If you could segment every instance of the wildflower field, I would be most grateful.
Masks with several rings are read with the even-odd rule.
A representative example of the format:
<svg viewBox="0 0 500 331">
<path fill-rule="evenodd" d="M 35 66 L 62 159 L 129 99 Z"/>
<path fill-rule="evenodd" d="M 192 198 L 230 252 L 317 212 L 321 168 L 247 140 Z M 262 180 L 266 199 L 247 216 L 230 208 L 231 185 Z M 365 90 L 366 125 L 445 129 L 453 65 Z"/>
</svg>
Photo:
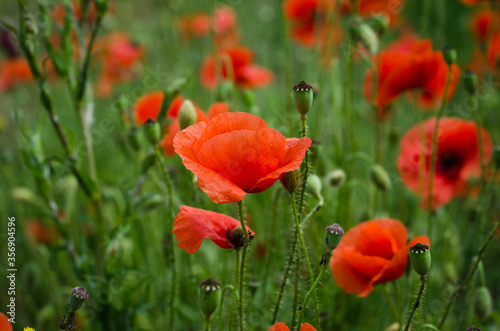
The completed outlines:
<svg viewBox="0 0 500 331">
<path fill-rule="evenodd" d="M 500 89 L 500 0 L 188 0 L 12 0 L 0 2 L 0 330 L 117 330 L 341 331 L 500 330 Z"/>
</svg>

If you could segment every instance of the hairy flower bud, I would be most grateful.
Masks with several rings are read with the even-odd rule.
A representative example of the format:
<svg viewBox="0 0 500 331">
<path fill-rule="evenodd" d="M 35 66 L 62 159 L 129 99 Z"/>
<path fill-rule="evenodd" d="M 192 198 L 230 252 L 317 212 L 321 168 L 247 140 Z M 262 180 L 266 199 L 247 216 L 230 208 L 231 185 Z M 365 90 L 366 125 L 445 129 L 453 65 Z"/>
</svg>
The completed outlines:
<svg viewBox="0 0 500 331">
<path fill-rule="evenodd" d="M 464 86 L 467 91 L 470 95 L 475 95 L 477 89 L 478 81 L 477 75 L 472 71 L 470 70 L 466 70 L 463 75 Z"/>
<path fill-rule="evenodd" d="M 342 186 L 345 182 L 346 180 L 346 176 L 345 172 L 341 169 L 335 169 L 328 174 L 327 179 L 329 183 L 332 187 L 338 187 Z"/>
<path fill-rule="evenodd" d="M 150 118 L 145 122 L 144 127 L 146 137 L 148 140 L 152 145 L 156 145 L 160 142 L 161 138 L 161 129 L 160 125 L 157 121 Z"/>
<path fill-rule="evenodd" d="M 314 96 L 313 95 L 313 87 L 308 84 L 304 81 L 300 81 L 300 82 L 293 86 L 293 96 L 294 104 L 296 109 L 301 115 L 305 115 L 311 108 L 313 103 Z"/>
<path fill-rule="evenodd" d="M 457 53 L 456 49 L 450 46 L 446 46 L 443 50 L 443 56 L 445 60 L 445 62 L 449 65 L 451 65 L 457 62 Z"/>
<path fill-rule="evenodd" d="M 195 108 L 193 104 L 190 100 L 185 100 L 182 104 L 179 110 L 178 117 L 180 128 L 182 130 L 196 123 L 197 116 Z"/>
<path fill-rule="evenodd" d="M 135 151 L 139 151 L 141 147 L 140 144 L 139 133 L 137 128 L 135 127 L 133 127 L 129 130 L 128 135 L 128 141 Z"/>
<path fill-rule="evenodd" d="M 417 243 L 409 249 L 410 253 L 411 264 L 416 272 L 421 276 L 425 276 L 428 272 L 430 268 L 431 264 L 431 255 L 429 250 L 429 246 L 419 243 Z"/>
<path fill-rule="evenodd" d="M 310 192 L 315 196 L 319 198 L 320 196 L 321 198 L 321 192 L 322 186 L 320 178 L 316 175 L 314 174 L 310 174 L 307 179 L 307 187 Z"/>
<path fill-rule="evenodd" d="M 71 312 L 74 312 L 80 309 L 88 298 L 89 295 L 84 287 L 76 287 L 72 289 L 69 299 L 68 305 L 70 309 Z"/>
<path fill-rule="evenodd" d="M 299 168 L 295 169 L 295 170 L 285 173 L 280 176 L 280 181 L 283 187 L 290 193 L 295 191 L 299 185 L 300 181 L 300 172 Z"/>
<path fill-rule="evenodd" d="M 384 14 L 377 14 L 370 18 L 367 22 L 367 23 L 377 34 L 381 35 L 385 33 L 389 25 L 389 18 Z"/>
<path fill-rule="evenodd" d="M 373 182 L 379 190 L 384 191 L 388 191 L 391 187 L 391 181 L 389 176 L 385 169 L 381 166 L 377 164 L 376 164 L 371 167 L 370 172 L 370 176 Z"/>
<path fill-rule="evenodd" d="M 216 310 L 218 306 L 221 296 L 221 284 L 211 277 L 207 279 L 203 280 L 200 284 L 198 291 L 198 300 L 200 307 L 202 311 L 207 317 L 212 315 Z"/>
<path fill-rule="evenodd" d="M 370 54 L 377 54 L 379 47 L 379 39 L 374 29 L 369 25 L 363 22 L 358 22 L 360 23 L 353 24 L 350 29 L 351 37 L 354 41 L 360 43 L 367 49 Z"/>
<path fill-rule="evenodd" d="M 483 321 L 487 319 L 491 314 L 493 309 L 492 308 L 493 304 L 491 295 L 489 290 L 486 286 L 482 286 L 477 288 L 475 292 L 474 303 L 474 309 L 478 317 Z"/>
<path fill-rule="evenodd" d="M 474 325 L 472 325 L 468 327 L 466 331 L 481 331 L 479 328 Z"/>
<path fill-rule="evenodd" d="M 325 243 L 326 247 L 330 250 L 332 250 L 336 248 L 340 242 L 343 235 L 344 235 L 344 231 L 340 226 L 339 224 L 335 223 L 331 225 L 326 227 L 325 232 Z"/>
</svg>

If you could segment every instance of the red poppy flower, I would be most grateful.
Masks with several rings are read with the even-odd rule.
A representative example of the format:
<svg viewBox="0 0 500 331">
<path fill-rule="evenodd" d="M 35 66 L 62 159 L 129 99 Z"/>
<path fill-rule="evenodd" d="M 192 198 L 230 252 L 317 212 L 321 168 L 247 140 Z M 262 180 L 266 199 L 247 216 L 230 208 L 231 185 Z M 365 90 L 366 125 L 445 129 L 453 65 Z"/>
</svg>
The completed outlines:
<svg viewBox="0 0 500 331">
<path fill-rule="evenodd" d="M 216 203 L 238 202 L 248 193 L 254 193 L 264 191 L 276 182 L 281 174 L 297 169 L 301 163 L 306 151 L 311 146 L 311 140 L 306 137 L 301 139 L 293 138 L 287 139 L 276 130 L 268 127 L 264 120 L 254 115 L 246 113 L 224 113 L 214 117 L 209 123 L 202 122 L 191 126 L 177 134 L 174 139 L 174 150 L 181 157 L 183 164 L 197 176 L 200 188 Z"/>
<path fill-rule="evenodd" d="M 363 17 L 370 17 L 376 14 L 384 14 L 388 18 L 391 25 L 397 21 L 398 15 L 402 10 L 406 0 L 392 1 L 394 0 L 360 0 L 358 6 L 359 6 L 358 11 L 359 15 Z M 351 11 L 352 1 L 348 0 L 343 0 L 341 9 L 344 13 L 348 13 Z"/>
<path fill-rule="evenodd" d="M 499 17 L 496 13 L 489 10 L 481 10 L 474 13 L 471 19 L 471 29 L 473 34 L 479 41 L 484 42 L 492 31 L 495 25 L 499 23 Z"/>
<path fill-rule="evenodd" d="M 31 241 L 36 243 L 43 244 L 50 244 L 55 242 L 59 238 L 59 234 L 54 226 L 49 227 L 45 225 L 41 222 L 37 220 L 33 220 L 26 223 L 26 230 L 27 234 Z"/>
<path fill-rule="evenodd" d="M 2 313 L 0 313 L 0 330 L 3 331 L 11 331 L 14 329 L 9 321 L 8 317 Z"/>
<path fill-rule="evenodd" d="M 200 247 L 203 240 L 208 238 L 218 246 L 225 249 L 235 248 L 235 244 L 239 246 L 244 243 L 244 232 L 240 233 L 241 238 L 233 238 L 234 229 L 241 225 L 240 221 L 226 215 L 214 212 L 187 206 L 180 206 L 180 212 L 175 218 L 173 232 L 176 238 L 179 242 L 178 247 L 183 249 L 190 254 L 194 254 Z M 254 233 L 250 228 L 246 227 L 250 236 L 253 237 Z"/>
<path fill-rule="evenodd" d="M 182 17 L 180 19 L 178 23 L 178 28 L 182 36 L 187 39 L 195 37 L 202 37 L 209 34 L 210 28 L 210 18 L 208 14 L 204 13 L 197 13 L 199 14 L 194 14 Z"/>
<path fill-rule="evenodd" d="M 0 64 L 0 92 L 12 88 L 21 83 L 29 82 L 33 82 L 33 77 L 28 63 L 25 58 L 19 57 L 4 59 Z"/>
<path fill-rule="evenodd" d="M 489 42 L 487 47 L 488 61 L 489 66 L 493 69 L 497 69 L 500 65 L 500 33 L 496 32 L 491 38 Z"/>
<path fill-rule="evenodd" d="M 270 327 L 268 331 L 290 331 L 290 330 L 286 325 L 285 323 L 281 322 L 278 323 Z M 316 331 L 316 327 L 315 329 L 311 324 L 307 323 L 302 323 L 301 326 L 301 331 Z"/>
<path fill-rule="evenodd" d="M 269 70 L 253 64 L 253 53 L 249 48 L 241 47 L 229 48 L 231 49 L 222 50 L 217 53 L 217 61 L 219 62 L 222 78 L 232 80 L 237 87 L 246 88 L 258 88 L 263 87 L 271 83 L 275 77 Z M 203 63 L 200 72 L 200 77 L 202 84 L 206 87 L 211 89 L 217 86 L 216 66 L 213 56 L 208 56 Z"/>
<path fill-rule="evenodd" d="M 434 209 L 447 203 L 454 197 L 463 194 L 469 178 L 480 174 L 480 166 L 476 125 L 472 122 L 454 118 L 442 118 L 439 125 L 437 147 L 437 153 L 432 195 L 433 199 L 432 208 Z M 409 189 L 422 197 L 423 207 L 427 208 L 428 200 L 429 170 L 431 143 L 436 119 L 432 118 L 423 123 L 416 125 L 405 134 L 401 141 L 400 154 L 397 161 L 397 167 L 404 183 Z M 481 129 L 484 145 L 484 161 L 489 162 L 493 150 L 491 140 L 486 130 Z M 420 158 L 423 150 L 425 157 L 425 172 L 420 171 Z M 424 137 L 420 136 L 423 130 Z"/>
<path fill-rule="evenodd" d="M 345 233 L 337 247 L 333 252 L 330 264 L 333 276 L 339 286 L 349 294 L 357 293 L 359 297 L 365 297 L 371 293 L 375 285 L 395 280 L 403 274 L 407 265 L 409 248 L 419 242 L 430 246 L 428 236 L 419 236 L 407 243 L 407 232 L 405 227 L 400 221 L 393 219 L 376 219 L 359 224 Z"/>
<path fill-rule="evenodd" d="M 414 44 L 410 52 L 399 49 L 381 52 L 374 60 L 378 68 L 378 76 L 377 97 L 376 104 L 382 113 L 385 108 L 401 94 L 407 91 L 416 89 L 420 90 L 419 103 L 422 108 L 432 109 L 439 105 L 443 96 L 448 74 L 448 66 L 445 61 L 441 52 L 432 51 L 432 43 L 428 40 Z M 457 86 L 460 72 L 457 65 L 453 63 L 452 70 L 452 76 L 447 98 L 451 98 Z M 365 78 L 365 85 L 364 89 L 365 95 L 368 100 L 372 100 L 371 95 L 371 87 L 372 73 L 369 69 Z"/>
</svg>

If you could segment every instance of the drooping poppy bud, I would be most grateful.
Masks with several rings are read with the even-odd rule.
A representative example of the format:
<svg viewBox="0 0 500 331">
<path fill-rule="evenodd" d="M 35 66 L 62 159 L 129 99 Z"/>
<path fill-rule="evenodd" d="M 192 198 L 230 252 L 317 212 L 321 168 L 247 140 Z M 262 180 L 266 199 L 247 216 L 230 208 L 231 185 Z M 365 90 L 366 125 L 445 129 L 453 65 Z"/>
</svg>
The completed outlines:
<svg viewBox="0 0 500 331">
<path fill-rule="evenodd" d="M 330 185 L 335 188 L 338 187 L 342 186 L 345 182 L 346 180 L 346 176 L 345 172 L 341 169 L 335 169 L 328 174 L 327 178 Z"/>
<path fill-rule="evenodd" d="M 386 15 L 382 14 L 377 14 L 370 18 L 367 22 L 367 23 L 377 34 L 381 35 L 385 33 L 389 25 L 389 19 Z"/>
<path fill-rule="evenodd" d="M 281 176 L 280 177 L 280 181 L 282 185 L 285 189 L 286 190 L 291 193 L 295 191 L 299 185 L 300 181 L 300 172 L 299 168 L 295 169 L 295 170 L 285 173 Z"/>
<path fill-rule="evenodd" d="M 108 0 L 94 0 L 98 16 L 101 17 L 105 14 L 108 8 Z"/>
<path fill-rule="evenodd" d="M 325 243 L 326 247 L 330 250 L 334 250 L 338 245 L 340 243 L 341 239 L 344 234 L 344 230 L 341 228 L 339 224 L 335 223 L 331 225 L 326 227 L 325 232 Z"/>
<path fill-rule="evenodd" d="M 456 49 L 450 46 L 446 46 L 443 50 L 443 56 L 445 60 L 446 63 L 451 66 L 451 65 L 456 63 L 457 61 L 457 53 Z"/>
<path fill-rule="evenodd" d="M 74 312 L 80 309 L 88 298 L 89 295 L 84 287 L 76 287 L 72 289 L 69 299 L 68 305 L 70 309 L 71 312 Z"/>
<path fill-rule="evenodd" d="M 245 234 L 241 226 L 237 226 L 237 227 L 232 230 L 231 232 L 229 228 L 226 233 L 226 237 L 227 243 L 229 243 L 233 248 L 238 250 L 238 249 L 242 248 L 245 244 Z M 253 235 L 249 231 L 249 241 L 253 240 Z"/>
<path fill-rule="evenodd" d="M 492 298 L 489 290 L 486 286 L 482 286 L 477 288 L 475 292 L 474 303 L 474 309 L 479 318 L 484 321 L 491 315 L 492 311 Z"/>
<path fill-rule="evenodd" d="M 135 127 L 133 127 L 129 130 L 128 135 L 128 141 L 135 151 L 139 151 L 141 147 L 140 145 L 140 141 L 138 129 Z"/>
<path fill-rule="evenodd" d="M 160 125 L 157 121 L 150 118 L 145 122 L 144 126 L 145 132 L 146 137 L 148 140 L 152 145 L 156 145 L 160 142 L 161 138 L 161 129 Z"/>
<path fill-rule="evenodd" d="M 377 54 L 379 47 L 379 39 L 374 29 L 369 25 L 363 22 L 359 22 L 361 23 L 356 23 L 352 25 L 350 29 L 351 37 L 354 41 L 360 43 L 367 49 L 370 54 Z"/>
<path fill-rule="evenodd" d="M 377 164 L 376 164 L 371 167 L 370 172 L 370 176 L 373 182 L 379 190 L 384 191 L 388 191 L 391 187 L 391 180 L 386 170 L 381 166 Z"/>
<path fill-rule="evenodd" d="M 215 312 L 218 307 L 219 302 L 221 297 L 221 293 L 220 289 L 222 285 L 213 278 L 209 278 L 204 280 L 200 284 L 198 291 L 198 301 L 201 309 L 205 316 L 211 316 Z"/>
<path fill-rule="evenodd" d="M 196 109 L 195 108 L 193 104 L 190 100 L 185 100 L 182 104 L 179 110 L 178 117 L 180 128 L 182 130 L 196 123 L 197 117 Z"/>
<path fill-rule="evenodd" d="M 312 194 L 317 197 L 321 197 L 321 192 L 322 186 L 320 178 L 316 175 L 314 174 L 310 174 L 307 179 L 307 187 L 311 193 Z"/>
<path fill-rule="evenodd" d="M 411 263 L 415 271 L 421 276 L 425 276 L 428 272 L 430 268 L 431 264 L 431 255 L 429 250 L 429 246 L 424 244 L 418 243 L 409 248 L 410 253 L 410 257 Z"/>
<path fill-rule="evenodd" d="M 293 86 L 293 96 L 294 104 L 296 109 L 301 115 L 305 115 L 311 108 L 313 103 L 314 96 L 313 95 L 313 87 L 308 84 L 304 81 L 300 81 L 300 82 Z"/>
<path fill-rule="evenodd" d="M 464 86 L 467 91 L 470 95 L 474 95 L 476 92 L 478 83 L 478 79 L 476 74 L 470 70 L 466 70 L 463 76 L 464 82 Z"/>
</svg>

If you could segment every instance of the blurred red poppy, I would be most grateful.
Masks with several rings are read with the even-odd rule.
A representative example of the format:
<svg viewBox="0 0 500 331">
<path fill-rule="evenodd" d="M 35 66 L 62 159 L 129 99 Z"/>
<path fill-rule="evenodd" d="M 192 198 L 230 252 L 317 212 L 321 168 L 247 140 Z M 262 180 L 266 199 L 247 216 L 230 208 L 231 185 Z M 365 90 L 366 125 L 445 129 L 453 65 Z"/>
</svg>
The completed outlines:
<svg viewBox="0 0 500 331">
<path fill-rule="evenodd" d="M 14 329 L 9 321 L 8 317 L 2 313 L 0 313 L 0 330 L 3 331 L 11 331 Z"/>
<path fill-rule="evenodd" d="M 268 331 L 290 331 L 290 330 L 286 325 L 285 323 L 281 322 L 278 323 L 270 327 Z M 301 331 L 316 331 L 316 327 L 315 329 L 311 324 L 307 323 L 302 323 L 301 326 Z"/>
<path fill-rule="evenodd" d="M 439 123 L 436 162 L 432 193 L 433 197 L 432 208 L 435 209 L 449 202 L 452 198 L 463 194 L 467 186 L 467 182 L 470 177 L 477 177 L 480 173 L 480 166 L 476 126 L 473 122 L 455 118 L 442 118 Z M 431 143 L 436 119 L 432 118 L 421 124 L 418 124 L 409 130 L 404 136 L 401 141 L 400 153 L 397 162 L 398 169 L 403 182 L 409 189 L 422 197 L 423 208 L 428 208 L 428 199 L 429 171 Z M 489 162 L 492 152 L 492 145 L 490 137 L 486 129 L 481 129 L 484 146 L 484 161 Z M 425 171 L 421 171 L 420 161 L 422 152 L 425 157 Z"/>
<path fill-rule="evenodd" d="M 64 20 L 65 13 L 65 9 L 63 4 L 58 4 L 55 8 L 52 13 L 55 22 L 61 25 L 63 24 Z M 82 21 L 83 15 L 81 6 L 81 2 L 77 0 L 71 0 L 70 3 L 73 15 L 78 22 Z M 90 2 L 89 5 L 88 11 L 85 18 L 85 23 L 90 24 L 94 23 L 97 19 L 97 11 L 96 6 L 94 2 Z"/>
<path fill-rule="evenodd" d="M 268 85 L 274 80 L 274 76 L 271 71 L 262 67 L 252 64 L 254 56 L 252 50 L 241 46 L 219 51 L 217 53 L 217 60 L 220 72 L 221 78 L 231 80 L 237 87 L 244 88 L 259 88 Z M 212 89 L 217 86 L 217 82 L 216 65 L 213 56 L 208 56 L 203 63 L 200 72 L 200 78 L 203 85 L 208 88 Z"/>
<path fill-rule="evenodd" d="M 0 92 L 14 87 L 19 84 L 33 81 L 33 77 L 28 63 L 25 58 L 19 57 L 14 57 L 3 60 L 0 64 Z"/>
<path fill-rule="evenodd" d="M 471 29 L 473 34 L 480 42 L 484 42 L 488 37 L 493 30 L 495 24 L 499 24 L 499 18 L 498 14 L 490 10 L 484 9 L 486 10 L 481 10 L 474 13 L 471 19 Z"/>
<path fill-rule="evenodd" d="M 497 33 L 493 34 L 487 45 L 488 63 L 491 69 L 498 69 L 500 66 L 500 32 L 495 32 Z"/>
<path fill-rule="evenodd" d="M 199 13 L 195 14 L 187 15 L 180 18 L 178 22 L 178 28 L 183 38 L 188 39 L 196 37 L 202 37 L 208 35 L 210 30 L 210 18 L 208 14 L 204 13 Z"/>
<path fill-rule="evenodd" d="M 59 234 L 54 226 L 48 226 L 37 220 L 27 221 L 26 227 L 26 231 L 27 235 L 32 242 L 40 244 L 50 244 L 55 242 L 59 238 Z"/>
<path fill-rule="evenodd" d="M 376 14 L 382 14 L 386 16 L 391 24 L 393 24 L 398 20 L 399 14 L 402 10 L 404 6 L 406 1 L 404 0 L 395 1 L 391 0 L 361 0 L 357 3 L 358 7 L 358 12 L 360 16 L 365 17 L 370 17 Z M 345 13 L 350 12 L 353 2 L 349 0 L 345 0 L 342 2 L 342 6 L 341 10 Z"/>
<path fill-rule="evenodd" d="M 173 232 L 176 238 L 179 242 L 178 247 L 183 249 L 190 254 L 194 254 L 200 247 L 204 239 L 209 239 L 218 246 L 225 249 L 240 248 L 244 241 L 244 233 L 242 232 L 238 235 L 242 238 L 233 238 L 234 229 L 241 225 L 240 221 L 226 215 L 214 212 L 187 206 L 180 206 L 180 212 L 175 218 Z M 247 225 L 247 231 L 252 238 L 254 233 Z"/>
<path fill-rule="evenodd" d="M 366 297 L 371 293 L 375 285 L 392 281 L 403 275 L 407 265 L 409 247 L 419 242 L 430 246 L 428 236 L 419 236 L 407 243 L 407 232 L 405 227 L 400 221 L 393 219 L 376 219 L 361 223 L 347 231 L 334 251 L 330 263 L 333 276 L 339 286 L 349 294 L 357 293 L 359 297 Z"/>
<path fill-rule="evenodd" d="M 373 59 L 377 64 L 378 72 L 377 76 L 378 80 L 375 103 L 378 108 L 380 113 L 383 114 L 386 107 L 396 99 L 401 94 L 409 90 L 420 89 L 420 94 L 418 100 L 421 107 L 425 109 L 433 109 L 439 105 L 443 96 L 448 74 L 448 66 L 445 61 L 441 52 L 433 51 L 431 42 L 427 40 L 415 43 L 409 52 L 401 49 L 395 49 L 382 52 Z M 452 66 L 452 75 L 450 85 L 448 92 L 447 99 L 451 98 L 457 86 L 460 73 L 458 66 L 454 63 Z M 369 70 L 365 78 L 364 92 L 367 99 L 373 101 L 371 96 L 372 82 L 372 71 Z"/>
<path fill-rule="evenodd" d="M 257 193 L 265 190 L 274 184 L 282 174 L 297 169 L 301 164 L 306 151 L 311 146 L 311 140 L 306 137 L 301 139 L 293 138 L 287 139 L 276 130 L 268 127 L 264 120 L 252 114 L 235 112 L 237 113 L 224 113 L 216 116 L 208 123 L 202 122 L 191 126 L 177 134 L 174 139 L 174 150 L 181 157 L 183 164 L 197 176 L 199 187 L 216 203 L 240 202 L 247 193 Z"/>
</svg>

